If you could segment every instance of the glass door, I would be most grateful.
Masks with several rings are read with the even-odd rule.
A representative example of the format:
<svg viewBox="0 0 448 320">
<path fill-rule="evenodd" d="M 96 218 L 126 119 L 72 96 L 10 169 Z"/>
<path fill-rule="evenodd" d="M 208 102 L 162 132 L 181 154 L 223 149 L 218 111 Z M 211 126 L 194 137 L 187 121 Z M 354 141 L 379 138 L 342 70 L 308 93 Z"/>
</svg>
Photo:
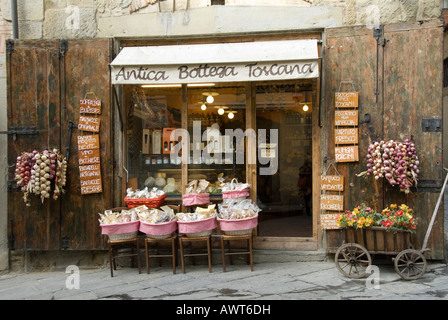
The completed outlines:
<svg viewBox="0 0 448 320">
<path fill-rule="evenodd" d="M 259 205 L 262 209 L 259 218 L 258 236 L 285 237 L 312 237 L 312 115 L 312 95 L 310 86 L 303 82 L 293 82 L 258 85 L 256 89 L 256 122 L 259 144 L 257 176 L 257 193 Z M 277 170 L 272 170 L 271 174 L 261 174 L 260 169 L 269 165 L 272 167 L 272 161 L 276 156 Z"/>
</svg>

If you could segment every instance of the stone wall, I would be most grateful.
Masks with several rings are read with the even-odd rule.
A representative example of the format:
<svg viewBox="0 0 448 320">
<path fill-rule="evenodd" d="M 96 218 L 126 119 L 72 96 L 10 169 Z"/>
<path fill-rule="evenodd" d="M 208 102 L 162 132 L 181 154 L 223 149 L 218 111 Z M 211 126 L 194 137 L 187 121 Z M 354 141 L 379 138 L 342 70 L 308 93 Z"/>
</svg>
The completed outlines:
<svg viewBox="0 0 448 320">
<path fill-rule="evenodd" d="M 276 31 L 296 29 L 326 28 L 347 25 L 368 25 L 394 23 L 404 21 L 412 21 L 425 20 L 440 17 L 442 1 L 433 0 L 303 0 L 225 0 L 225 5 L 214 5 L 217 0 L 37 0 L 30 1 L 18 0 L 19 36 L 23 39 L 119 37 L 147 37 L 207 34 L 227 34 L 225 33 Z M 11 0 L 2 0 L 1 9 L 5 20 L 11 22 Z"/>
</svg>

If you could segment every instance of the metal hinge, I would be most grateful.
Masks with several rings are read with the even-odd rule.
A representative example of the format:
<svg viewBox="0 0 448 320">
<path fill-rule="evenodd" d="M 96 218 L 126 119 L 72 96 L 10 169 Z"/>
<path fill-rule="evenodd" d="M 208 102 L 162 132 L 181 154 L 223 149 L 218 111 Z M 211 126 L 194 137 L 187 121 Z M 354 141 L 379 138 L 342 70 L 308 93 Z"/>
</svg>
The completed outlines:
<svg viewBox="0 0 448 320">
<path fill-rule="evenodd" d="M 39 134 L 35 126 L 25 126 L 23 127 L 9 127 L 9 130 L 5 131 L 0 131 L 0 135 L 1 134 L 13 135 L 13 138 L 14 142 L 17 138 L 17 135 L 35 135 Z"/>
<path fill-rule="evenodd" d="M 68 50 L 68 41 L 65 39 L 61 39 L 60 42 L 60 56 L 65 56 L 65 54 Z"/>
<path fill-rule="evenodd" d="M 12 39 L 7 39 L 6 42 L 6 50 L 7 54 L 12 54 L 14 50 L 14 40 Z"/>
<path fill-rule="evenodd" d="M 425 132 L 441 132 L 442 130 L 442 119 L 422 119 L 422 131 Z"/>
</svg>

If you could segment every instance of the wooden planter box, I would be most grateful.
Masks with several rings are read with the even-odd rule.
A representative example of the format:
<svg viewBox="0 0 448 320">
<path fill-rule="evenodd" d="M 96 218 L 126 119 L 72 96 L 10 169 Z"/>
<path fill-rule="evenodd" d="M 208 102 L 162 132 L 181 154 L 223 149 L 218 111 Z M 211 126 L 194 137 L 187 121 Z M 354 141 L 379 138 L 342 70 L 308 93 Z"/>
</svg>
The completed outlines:
<svg viewBox="0 0 448 320">
<path fill-rule="evenodd" d="M 411 238 L 411 233 L 405 230 L 394 232 L 386 231 L 386 228 L 382 227 L 370 227 L 363 229 L 358 229 L 350 228 L 344 229 L 326 230 L 327 252 L 331 253 L 335 253 L 340 246 L 345 243 L 356 243 L 366 248 L 371 254 L 396 254 L 401 251 L 412 247 Z"/>
</svg>

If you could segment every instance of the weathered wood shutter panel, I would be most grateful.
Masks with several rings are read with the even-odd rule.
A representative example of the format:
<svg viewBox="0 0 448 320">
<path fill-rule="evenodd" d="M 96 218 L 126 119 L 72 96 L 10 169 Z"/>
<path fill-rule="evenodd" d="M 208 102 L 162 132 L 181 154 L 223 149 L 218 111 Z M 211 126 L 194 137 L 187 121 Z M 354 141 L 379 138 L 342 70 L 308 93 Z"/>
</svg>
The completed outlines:
<svg viewBox="0 0 448 320">
<path fill-rule="evenodd" d="M 384 138 L 403 140 L 413 135 L 421 164 L 418 191 L 405 197 L 392 190 L 390 186 L 386 187 L 384 197 L 386 204 L 395 203 L 406 203 L 415 211 L 419 224 L 415 238 L 415 245 L 418 249 L 422 246 L 424 237 L 437 202 L 445 173 L 442 167 L 442 132 L 427 132 L 422 129 L 422 119 L 442 119 L 443 53 L 443 30 L 440 20 L 404 25 L 394 25 L 386 26 L 384 30 L 384 36 L 387 41 L 384 52 Z M 444 255 L 444 232 L 443 221 L 444 213 L 442 204 L 432 231 L 428 246 L 431 250 L 429 256 L 435 259 L 442 259 Z"/>
<path fill-rule="evenodd" d="M 365 114 L 369 114 L 375 140 L 390 139 L 402 141 L 413 136 L 420 160 L 420 187 L 407 196 L 381 179 L 376 181 L 371 177 L 358 177 L 355 175 L 367 169 L 365 157 L 370 140 L 367 124 L 359 123 L 359 150 L 360 161 L 356 163 L 338 164 L 338 169 L 346 178 L 345 209 L 350 209 L 363 202 L 372 206 L 379 210 L 392 203 L 405 203 L 414 209 L 419 222 L 418 230 L 413 241 L 416 248 L 420 248 L 435 206 L 443 180 L 442 163 L 442 151 L 436 147 L 442 147 L 442 132 L 422 132 L 422 119 L 442 118 L 442 66 L 443 30 L 439 20 L 422 23 L 410 23 L 385 26 L 378 45 L 372 29 L 361 27 L 351 27 L 327 29 L 326 34 L 324 84 L 325 110 L 323 114 L 325 126 L 323 130 L 324 158 L 334 159 L 334 94 L 339 88 L 341 81 L 352 81 L 359 92 L 359 121 L 365 120 Z M 427 247 L 431 248 L 430 258 L 443 259 L 443 242 L 436 239 L 443 239 L 443 211 L 442 204 Z M 343 86 L 341 91 L 350 91 L 351 87 Z"/>
<path fill-rule="evenodd" d="M 96 39 L 94 40 L 69 40 L 64 62 L 65 72 L 64 86 L 65 98 L 62 112 L 65 128 L 62 132 L 62 139 L 64 146 L 67 140 L 67 124 L 70 119 L 77 125 L 79 117 L 79 101 L 88 94 L 87 98 L 93 98 L 92 93 L 102 102 L 102 110 L 100 118 L 100 152 L 102 183 L 103 193 L 81 195 L 80 190 L 78 157 L 77 136 L 91 133 L 74 130 L 71 137 L 69 167 L 68 190 L 70 190 L 64 198 L 62 205 L 62 214 L 61 237 L 68 240 L 70 249 L 86 250 L 93 249 L 103 249 L 108 246 L 103 241 L 98 221 L 98 213 L 112 207 L 113 181 L 113 143 L 112 106 L 109 64 L 112 58 L 111 39 Z"/>
<path fill-rule="evenodd" d="M 8 179 L 10 190 L 8 194 L 8 215 L 10 247 L 17 249 L 39 249 L 50 250 L 59 248 L 60 228 L 59 222 L 60 206 L 59 201 L 46 201 L 42 204 L 40 198 L 36 196 L 31 196 L 31 207 L 26 207 L 23 198 L 23 192 L 14 191 L 14 174 L 16 159 L 23 152 L 30 152 L 35 149 L 40 151 L 46 148 L 60 148 L 60 132 L 59 73 L 60 69 L 59 60 L 59 41 L 14 41 L 13 47 L 9 51 L 7 55 L 8 99 L 8 129 L 13 130 L 18 127 L 35 127 L 38 134 L 31 135 L 19 134 L 15 135 L 8 134 Z"/>
<path fill-rule="evenodd" d="M 16 40 L 11 51 L 7 54 L 8 100 L 8 130 L 20 127 L 36 127 L 37 135 L 9 135 L 8 144 L 8 162 L 10 166 L 8 173 L 10 188 L 8 195 L 8 229 L 11 249 L 49 250 L 68 249 L 104 249 L 97 213 L 112 205 L 113 143 L 109 72 L 108 64 L 111 60 L 111 40 L 96 39 L 92 40 L 67 41 L 67 51 L 63 50 L 59 40 L 45 41 Z M 77 129 L 72 130 L 66 192 L 59 200 L 46 199 L 42 205 L 39 197 L 31 195 L 31 207 L 26 207 L 22 198 L 23 194 L 14 188 L 14 163 L 22 151 L 30 152 L 35 149 L 40 151 L 46 148 L 58 148 L 65 154 L 67 145 L 68 125 L 70 120 L 77 125 L 79 116 L 79 100 L 85 97 L 86 92 L 94 92 L 102 100 L 101 129 L 100 134 L 103 193 L 81 197 L 80 192 L 77 146 Z"/>
</svg>

